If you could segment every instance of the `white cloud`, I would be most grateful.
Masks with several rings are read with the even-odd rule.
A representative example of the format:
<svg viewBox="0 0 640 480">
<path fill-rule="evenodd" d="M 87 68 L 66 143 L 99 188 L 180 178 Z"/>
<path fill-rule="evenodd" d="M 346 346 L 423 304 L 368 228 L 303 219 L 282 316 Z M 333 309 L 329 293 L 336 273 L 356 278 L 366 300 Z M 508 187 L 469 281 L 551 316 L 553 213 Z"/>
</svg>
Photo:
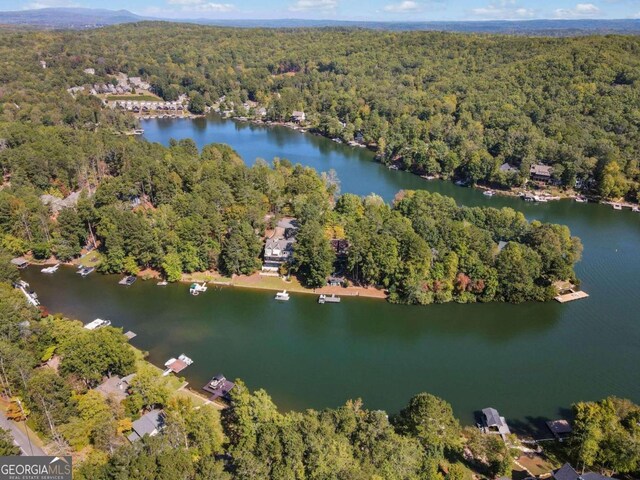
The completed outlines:
<svg viewBox="0 0 640 480">
<path fill-rule="evenodd" d="M 167 0 L 167 4 L 172 5 L 181 6 L 181 11 L 186 13 L 191 12 L 196 12 L 200 13 L 204 12 L 225 13 L 231 12 L 236 10 L 235 5 L 228 3 L 220 3 L 208 2 L 205 0 Z"/>
<path fill-rule="evenodd" d="M 487 5 L 486 7 L 482 7 L 471 9 L 471 14 L 477 17 L 487 20 L 505 20 L 526 19 L 533 18 L 535 14 L 534 9 L 522 7 L 518 7 L 516 4 L 516 0 L 501 0 L 501 1 Z"/>
<path fill-rule="evenodd" d="M 555 10 L 555 14 L 556 18 L 580 18 L 591 17 L 599 15 L 601 12 L 600 8 L 595 5 L 591 3 L 577 3 L 574 8 L 561 8 Z"/>
<path fill-rule="evenodd" d="M 301 11 L 331 11 L 335 10 L 338 4 L 338 0 L 297 0 L 294 4 L 289 7 L 289 10 L 294 12 Z"/>
<path fill-rule="evenodd" d="M 385 6 L 383 11 L 394 13 L 410 13 L 419 11 L 421 8 L 420 4 L 414 1 L 410 0 L 406 0 L 399 3 L 391 4 Z"/>
<path fill-rule="evenodd" d="M 39 0 L 27 4 L 22 8 L 26 10 L 32 9 L 36 9 L 62 7 L 77 7 L 82 6 L 75 1 L 69 0 Z"/>
</svg>

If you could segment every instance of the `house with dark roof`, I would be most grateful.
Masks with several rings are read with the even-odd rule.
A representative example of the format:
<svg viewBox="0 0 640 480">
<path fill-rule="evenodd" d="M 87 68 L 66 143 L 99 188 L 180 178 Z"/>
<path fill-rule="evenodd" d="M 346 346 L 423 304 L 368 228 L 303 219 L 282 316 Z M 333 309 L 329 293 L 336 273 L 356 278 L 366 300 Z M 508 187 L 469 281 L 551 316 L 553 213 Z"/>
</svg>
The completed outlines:
<svg viewBox="0 0 640 480">
<path fill-rule="evenodd" d="M 165 423 L 165 415 L 163 411 L 155 408 L 132 423 L 132 433 L 127 437 L 132 443 L 141 439 L 146 435 L 153 436 L 157 435 L 164 427 Z"/>
<path fill-rule="evenodd" d="M 539 164 L 533 164 L 530 168 L 530 177 L 532 180 L 547 183 L 551 181 L 553 171 L 553 167 L 547 165 Z"/>
<path fill-rule="evenodd" d="M 554 471 L 552 477 L 555 480 L 611 480 L 613 477 L 608 477 L 598 473 L 592 472 L 587 472 L 580 475 L 569 463 L 565 463 L 560 469 Z"/>
</svg>

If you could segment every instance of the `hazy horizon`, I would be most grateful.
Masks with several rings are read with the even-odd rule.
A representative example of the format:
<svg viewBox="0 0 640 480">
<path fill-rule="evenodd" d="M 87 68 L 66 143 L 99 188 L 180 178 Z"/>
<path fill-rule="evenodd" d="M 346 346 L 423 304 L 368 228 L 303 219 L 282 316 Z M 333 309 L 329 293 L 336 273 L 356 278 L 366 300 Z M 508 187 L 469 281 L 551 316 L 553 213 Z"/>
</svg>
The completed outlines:
<svg viewBox="0 0 640 480">
<path fill-rule="evenodd" d="M 587 0 L 582 2 L 573 0 L 456 0 L 448 2 L 444 0 L 372 0 L 368 1 L 326 0 L 273 0 L 265 2 L 258 0 L 220 0 L 216 2 L 205 0 L 139 0 L 132 5 L 132 1 L 112 0 L 108 5 L 94 0 L 0 0 L 0 11 L 14 11 L 56 7 L 98 8 L 112 10 L 127 10 L 135 14 L 171 20 L 192 19 L 231 20 L 283 20 L 366 21 L 411 22 L 512 20 L 593 20 L 640 19 L 640 0 Z"/>
</svg>

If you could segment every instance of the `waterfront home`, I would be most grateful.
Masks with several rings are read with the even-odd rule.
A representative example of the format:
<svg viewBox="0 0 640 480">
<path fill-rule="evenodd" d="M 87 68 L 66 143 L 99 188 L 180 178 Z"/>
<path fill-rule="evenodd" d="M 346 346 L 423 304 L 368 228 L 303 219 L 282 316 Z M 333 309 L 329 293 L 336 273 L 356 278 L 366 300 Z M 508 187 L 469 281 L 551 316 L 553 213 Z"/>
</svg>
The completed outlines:
<svg viewBox="0 0 640 480">
<path fill-rule="evenodd" d="M 508 163 L 504 162 L 499 168 L 500 171 L 504 173 L 511 174 L 518 174 L 519 170 Z"/>
<path fill-rule="evenodd" d="M 305 122 L 306 120 L 306 114 L 302 111 L 294 111 L 291 116 L 292 121 L 299 124 Z"/>
<path fill-rule="evenodd" d="M 132 443 L 142 439 L 145 435 L 154 436 L 158 434 L 165 426 L 165 415 L 163 411 L 158 409 L 154 409 L 144 415 L 139 419 L 133 422 L 132 427 L 132 433 L 127 437 Z"/>
<path fill-rule="evenodd" d="M 593 472 L 587 472 L 580 474 L 568 463 L 565 463 L 561 468 L 554 471 L 551 478 L 555 480 L 609 480 L 613 477 L 609 477 Z"/>
<path fill-rule="evenodd" d="M 503 439 L 506 439 L 506 435 L 511 433 L 504 417 L 501 417 L 496 409 L 489 407 L 482 410 L 482 432 L 488 434 L 497 434 L 501 435 Z"/>
<path fill-rule="evenodd" d="M 114 398 L 119 401 L 124 400 L 129 394 L 129 388 L 132 380 L 136 374 L 134 373 L 124 377 L 116 375 L 110 377 L 104 380 L 100 385 L 95 388 L 95 390 L 102 394 L 106 398 Z"/>
<path fill-rule="evenodd" d="M 264 259 L 262 268 L 262 272 L 269 273 L 277 273 L 281 265 L 287 263 L 293 256 L 295 238 L 298 228 L 297 220 L 290 218 L 284 218 L 279 221 L 271 237 L 267 238 L 265 242 L 264 255 Z"/>
<path fill-rule="evenodd" d="M 545 183 L 550 183 L 553 171 L 553 167 L 541 164 L 533 164 L 530 168 L 530 177 L 532 180 Z"/>
<path fill-rule="evenodd" d="M 19 269 L 23 269 L 27 267 L 29 263 L 27 260 L 22 257 L 16 257 L 11 260 L 11 264 L 15 266 Z"/>
</svg>

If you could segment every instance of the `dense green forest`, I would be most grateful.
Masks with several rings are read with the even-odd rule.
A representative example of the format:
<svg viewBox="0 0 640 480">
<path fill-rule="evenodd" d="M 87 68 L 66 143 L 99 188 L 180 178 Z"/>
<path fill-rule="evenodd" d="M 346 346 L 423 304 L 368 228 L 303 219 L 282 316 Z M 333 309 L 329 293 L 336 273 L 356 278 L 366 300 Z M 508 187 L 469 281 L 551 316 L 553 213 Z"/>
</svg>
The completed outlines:
<svg viewBox="0 0 640 480">
<path fill-rule="evenodd" d="M 10 174 L 10 185 L 0 190 L 0 230 L 3 247 L 16 255 L 31 251 L 37 259 L 54 255 L 65 262 L 78 255 L 86 243 L 97 243 L 102 254 L 101 271 L 137 274 L 142 267 L 161 270 L 170 281 L 180 280 L 181 274 L 215 269 L 226 275 L 251 274 L 261 267 L 262 233 L 283 215 L 295 216 L 301 224 L 293 260 L 287 267 L 309 287 L 319 287 L 334 271 L 343 271 L 357 285 L 378 285 L 389 290 L 391 301 L 410 303 L 547 300 L 556 294 L 552 284 L 558 280 L 575 280 L 573 266 L 581 254 L 581 243 L 563 226 L 527 221 L 522 214 L 510 209 L 458 207 L 452 199 L 423 191 L 401 192 L 392 206 L 373 194 L 365 199 L 349 194 L 338 196 L 339 181 L 331 174 L 318 175 L 314 170 L 277 159 L 271 167 L 261 160 L 249 169 L 235 152 L 225 145 L 208 145 L 200 153 L 190 139 L 166 147 L 106 133 L 12 123 L 0 128 L 0 135 L 6 139 L 6 147 L 0 154 L 0 166 Z M 61 197 L 78 190 L 83 191 L 76 204 L 53 214 L 38 198 L 43 192 Z M 333 239 L 348 240 L 347 258 L 337 258 L 329 242 Z"/>
<path fill-rule="evenodd" d="M 483 435 L 476 427 L 462 427 L 447 402 L 424 392 L 413 397 L 401 411 L 389 417 L 384 411 L 366 409 L 360 400 L 348 401 L 342 408 L 282 413 L 264 390 L 252 392 L 239 380 L 229 407 L 222 412 L 210 405 L 196 404 L 195 398 L 176 389 L 160 370 L 147 364 L 128 343 L 121 330 L 108 327 L 89 332 L 80 322 L 46 314 L 26 305 L 23 296 L 9 285 L 18 278 L 18 270 L 9 263 L 10 255 L 0 252 L 0 393 L 8 403 L 7 416 L 17 421 L 25 421 L 43 437 L 51 454 L 73 454 L 76 458 L 76 478 L 89 480 L 320 479 L 387 479 L 470 480 L 472 471 L 486 479 L 511 473 L 515 452 L 498 435 Z M 626 400 L 611 398 L 598 402 L 580 403 L 574 406 L 576 435 L 559 453 L 561 461 L 569 460 L 579 467 L 623 473 L 637 473 L 640 463 L 640 407 Z M 165 426 L 159 435 L 131 443 L 126 440 L 133 421 L 152 408 L 162 408 L 166 415 Z M 94 389 L 108 376 L 136 374 L 130 382 L 129 395 L 122 400 Z M 0 453 L 17 454 L 8 434 L 0 429 Z"/>
<path fill-rule="evenodd" d="M 159 95 L 171 101 L 181 93 L 188 93 L 196 105 L 215 103 L 226 94 L 225 106 L 253 99 L 266 107 L 268 120 L 287 120 L 294 110 L 305 110 L 313 129 L 324 134 L 349 140 L 361 133 L 365 142 L 376 146 L 384 162 L 400 162 L 415 173 L 456 177 L 469 182 L 488 182 L 507 186 L 522 184 L 533 162 L 554 165 L 554 180 L 567 188 L 579 183 L 586 192 L 610 198 L 638 199 L 640 128 L 640 38 L 632 36 L 603 36 L 568 38 L 538 38 L 423 32 L 387 32 L 341 29 L 272 30 L 219 28 L 161 23 L 141 23 L 80 32 L 4 32 L 0 41 L 0 85 L 0 118 L 43 124 L 68 124 L 78 128 L 131 127 L 134 119 L 99 108 L 99 100 L 83 94 L 76 101 L 64 92 L 69 86 L 112 81 L 109 75 L 120 71 L 147 79 Z M 504 173 L 497 168 L 506 161 L 521 173 Z M 88 67 L 97 69 L 95 77 L 82 72 Z M 48 63 L 44 70 L 39 61 Z"/>
</svg>

